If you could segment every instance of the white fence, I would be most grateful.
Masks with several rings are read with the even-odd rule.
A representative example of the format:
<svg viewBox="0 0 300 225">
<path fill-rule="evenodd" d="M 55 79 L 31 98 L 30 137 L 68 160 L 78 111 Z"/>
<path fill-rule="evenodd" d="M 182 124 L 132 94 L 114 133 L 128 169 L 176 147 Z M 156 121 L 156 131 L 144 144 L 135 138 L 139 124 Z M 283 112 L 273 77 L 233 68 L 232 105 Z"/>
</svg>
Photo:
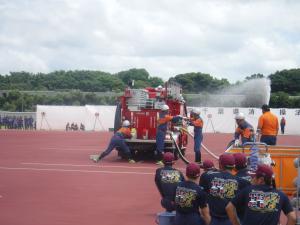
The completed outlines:
<svg viewBox="0 0 300 225">
<path fill-rule="evenodd" d="M 86 130 L 108 130 L 114 126 L 114 122 L 115 106 L 94 106 L 90 105 L 82 106 L 52 106 L 38 105 L 36 115 L 37 122 L 36 127 L 38 129 L 53 130 L 64 130 L 67 123 L 76 123 L 80 126 L 80 122 L 85 125 Z M 248 122 L 256 129 L 258 119 L 262 112 L 260 108 L 239 108 L 201 107 L 201 116 L 204 121 L 204 126 L 203 131 L 207 133 L 215 132 L 226 133 L 233 133 L 235 129 L 235 122 L 234 117 L 236 113 L 240 112 L 244 113 Z M 272 113 L 277 114 L 279 121 L 283 115 L 286 119 L 286 125 L 285 134 L 300 134 L 300 109 L 271 109 Z M 188 107 L 189 110 L 196 107 Z"/>
<path fill-rule="evenodd" d="M 259 108 L 229 108 L 207 107 L 201 107 L 201 116 L 204 121 L 204 125 L 203 132 L 208 132 L 233 133 L 235 129 L 235 122 L 234 118 L 236 113 L 240 112 L 244 113 L 246 119 L 256 130 L 259 117 L 262 115 L 262 110 Z M 300 135 L 300 109 L 271 109 L 271 112 L 278 116 L 279 122 L 282 117 L 285 117 L 286 121 L 285 132 L 287 134 L 295 134 Z"/>
<path fill-rule="evenodd" d="M 75 123 L 79 126 L 81 124 L 85 125 L 85 130 L 93 130 L 97 131 L 102 130 L 107 130 L 113 127 L 116 106 L 94 106 L 90 105 L 82 106 L 55 106 L 37 105 L 36 120 L 36 130 L 65 130 L 67 122 L 70 124 Z"/>
</svg>

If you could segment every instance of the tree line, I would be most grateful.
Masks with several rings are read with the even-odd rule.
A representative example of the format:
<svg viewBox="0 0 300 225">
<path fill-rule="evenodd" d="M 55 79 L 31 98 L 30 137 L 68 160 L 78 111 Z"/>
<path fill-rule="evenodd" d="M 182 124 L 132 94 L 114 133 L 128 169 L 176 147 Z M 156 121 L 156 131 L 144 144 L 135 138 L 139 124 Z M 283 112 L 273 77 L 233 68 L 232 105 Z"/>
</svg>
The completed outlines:
<svg viewBox="0 0 300 225">
<path fill-rule="evenodd" d="M 0 96 L 0 110 L 11 111 L 35 111 L 36 104 L 45 105 L 83 105 L 87 104 L 98 105 L 112 105 L 116 103 L 118 97 L 124 90 L 126 86 L 131 85 L 134 80 L 134 88 L 143 88 L 148 86 L 155 87 L 163 85 L 164 81 L 158 77 L 151 77 L 145 69 L 131 69 L 113 74 L 100 71 L 77 70 L 75 71 L 57 71 L 49 73 L 12 72 L 7 75 L 0 75 L 0 90 L 2 90 Z M 279 71 L 267 76 L 271 81 L 271 93 L 270 106 L 276 108 L 280 107 L 291 108 L 300 108 L 300 101 L 299 97 L 294 97 L 300 95 L 300 69 L 285 70 Z M 170 78 L 181 84 L 185 94 L 202 93 L 216 93 L 225 88 L 235 85 L 243 81 L 232 84 L 226 79 L 218 79 L 208 74 L 199 72 L 197 73 L 190 73 L 180 74 Z M 254 74 L 245 78 L 247 80 L 265 77 L 261 74 Z M 103 92 L 110 94 L 103 94 Z"/>
</svg>

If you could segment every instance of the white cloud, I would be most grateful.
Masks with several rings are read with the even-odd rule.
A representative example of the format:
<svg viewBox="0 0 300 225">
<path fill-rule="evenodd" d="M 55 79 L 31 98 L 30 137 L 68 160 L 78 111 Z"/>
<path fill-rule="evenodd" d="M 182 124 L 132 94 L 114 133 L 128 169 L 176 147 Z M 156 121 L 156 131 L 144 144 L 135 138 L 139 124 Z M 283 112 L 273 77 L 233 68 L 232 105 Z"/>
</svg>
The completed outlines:
<svg viewBox="0 0 300 225">
<path fill-rule="evenodd" d="M 0 74 L 6 74 L 10 71 L 48 72 L 63 69 L 94 69 L 110 72 L 116 72 L 132 68 L 145 68 L 153 76 L 159 76 L 166 79 L 177 74 L 191 72 L 201 72 L 208 73 L 219 78 L 226 78 L 232 81 L 241 80 L 246 76 L 256 73 L 270 74 L 278 70 L 300 67 L 300 18 L 298 14 L 300 7 L 300 2 L 291 0 L 259 1 L 192 0 L 188 1 L 178 0 L 132 0 L 128 1 L 122 0 L 34 0 L 28 1 L 18 0 L 0 1 Z"/>
</svg>

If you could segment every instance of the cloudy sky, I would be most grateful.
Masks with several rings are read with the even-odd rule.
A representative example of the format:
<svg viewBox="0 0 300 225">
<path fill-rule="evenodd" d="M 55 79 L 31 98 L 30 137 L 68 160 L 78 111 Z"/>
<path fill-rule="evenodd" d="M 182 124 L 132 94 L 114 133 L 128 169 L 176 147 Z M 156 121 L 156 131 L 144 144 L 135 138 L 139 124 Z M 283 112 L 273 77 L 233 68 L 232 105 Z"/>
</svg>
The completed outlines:
<svg viewBox="0 0 300 225">
<path fill-rule="evenodd" d="M 226 78 L 232 82 L 243 79 L 247 76 L 256 73 L 262 73 L 268 75 L 278 70 L 300 67 L 300 1 L 294 0 L 187 0 L 32 0 L 0 0 L 0 74 L 7 74 L 11 71 L 46 72 L 57 70 L 73 70 L 77 69 L 98 70 L 114 73 L 132 68 L 144 68 L 153 76 L 159 76 L 165 80 L 180 73 L 195 72 L 201 72 L 208 73 L 217 78 Z"/>
</svg>

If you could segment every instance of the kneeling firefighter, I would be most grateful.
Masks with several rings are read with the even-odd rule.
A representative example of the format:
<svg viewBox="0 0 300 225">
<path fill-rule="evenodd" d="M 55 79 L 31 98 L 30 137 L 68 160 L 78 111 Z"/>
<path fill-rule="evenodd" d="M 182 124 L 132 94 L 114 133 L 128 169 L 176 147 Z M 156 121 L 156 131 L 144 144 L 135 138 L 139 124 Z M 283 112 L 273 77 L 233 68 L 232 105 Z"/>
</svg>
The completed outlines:
<svg viewBox="0 0 300 225">
<path fill-rule="evenodd" d="M 129 129 L 130 123 L 128 120 L 124 120 L 126 121 L 123 121 L 122 126 L 113 136 L 110 141 L 109 145 L 106 150 L 101 153 L 99 157 L 94 158 L 93 161 L 97 163 L 99 161 L 112 152 L 112 151 L 115 147 L 119 147 L 121 152 L 126 156 L 130 164 L 131 163 L 135 163 L 135 162 L 132 158 L 131 153 L 129 148 L 125 142 L 125 138 L 130 138 L 132 137 L 130 127 Z"/>
</svg>

